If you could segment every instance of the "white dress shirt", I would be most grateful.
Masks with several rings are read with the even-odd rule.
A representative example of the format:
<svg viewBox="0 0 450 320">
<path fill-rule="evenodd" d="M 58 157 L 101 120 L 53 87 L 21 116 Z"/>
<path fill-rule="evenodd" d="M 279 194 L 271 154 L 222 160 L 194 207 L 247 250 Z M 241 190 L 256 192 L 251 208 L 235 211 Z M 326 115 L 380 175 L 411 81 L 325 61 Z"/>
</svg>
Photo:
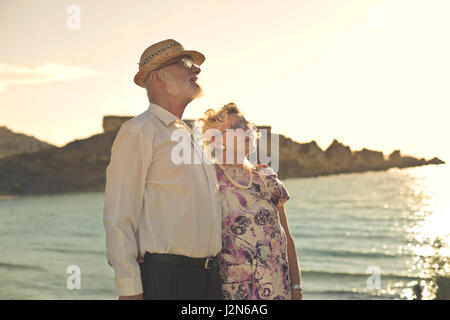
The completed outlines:
<svg viewBox="0 0 450 320">
<path fill-rule="evenodd" d="M 137 256 L 146 252 L 178 254 L 193 257 L 207 257 L 214 256 L 222 249 L 221 236 L 221 216 L 218 195 L 218 185 L 213 165 L 202 162 L 198 164 L 176 164 L 171 159 L 172 148 L 179 142 L 170 140 L 172 132 L 177 129 L 187 130 L 190 134 L 194 133 L 182 120 L 160 106 L 151 102 L 147 110 L 122 124 L 112 145 L 110 162 L 106 170 L 106 180 L 103 219 L 106 237 L 106 254 L 108 263 L 113 267 L 115 275 L 115 283 L 120 296 L 136 295 L 143 292 L 139 265 L 136 260 Z M 192 154 L 202 152 L 197 143 L 191 139 Z"/>
</svg>

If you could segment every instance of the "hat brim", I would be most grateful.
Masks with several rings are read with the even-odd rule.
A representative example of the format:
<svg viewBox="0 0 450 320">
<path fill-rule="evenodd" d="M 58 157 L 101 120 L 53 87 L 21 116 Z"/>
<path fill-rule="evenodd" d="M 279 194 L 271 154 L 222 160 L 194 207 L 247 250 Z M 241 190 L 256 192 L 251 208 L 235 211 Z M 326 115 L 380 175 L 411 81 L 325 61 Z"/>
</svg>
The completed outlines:
<svg viewBox="0 0 450 320">
<path fill-rule="evenodd" d="M 156 63 L 150 63 L 146 65 L 141 69 L 137 72 L 134 78 L 134 82 L 139 86 L 145 88 L 144 81 L 150 72 L 157 68 L 159 66 L 165 63 L 174 58 L 184 56 L 189 56 L 193 59 L 195 64 L 199 66 L 205 61 L 205 56 L 201 53 L 197 51 L 191 50 L 183 50 L 176 52 L 176 54 L 167 56 L 160 60 Z"/>
</svg>

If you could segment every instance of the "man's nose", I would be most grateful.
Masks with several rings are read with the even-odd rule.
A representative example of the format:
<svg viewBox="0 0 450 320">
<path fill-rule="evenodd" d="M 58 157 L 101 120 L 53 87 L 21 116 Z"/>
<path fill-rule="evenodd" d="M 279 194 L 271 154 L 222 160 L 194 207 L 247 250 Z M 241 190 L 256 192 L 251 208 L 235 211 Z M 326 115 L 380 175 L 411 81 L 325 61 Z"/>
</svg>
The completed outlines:
<svg viewBox="0 0 450 320">
<path fill-rule="evenodd" d="M 192 72 L 195 74 L 199 74 L 201 72 L 201 68 L 197 65 L 194 64 L 192 67 Z"/>
</svg>

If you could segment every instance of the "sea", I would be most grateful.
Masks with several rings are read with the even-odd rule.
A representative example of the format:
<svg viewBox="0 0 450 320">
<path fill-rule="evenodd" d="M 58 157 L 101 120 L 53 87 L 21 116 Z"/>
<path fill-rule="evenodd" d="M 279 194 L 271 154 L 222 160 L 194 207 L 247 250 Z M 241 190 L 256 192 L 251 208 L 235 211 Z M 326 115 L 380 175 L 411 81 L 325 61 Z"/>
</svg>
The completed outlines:
<svg viewBox="0 0 450 320">
<path fill-rule="evenodd" d="M 404 299 L 450 299 L 444 294 L 449 292 L 450 228 L 450 169 L 448 164 L 399 169 L 395 168 L 385 171 L 374 171 L 307 178 L 286 179 L 282 181 L 290 195 L 286 210 L 290 231 L 294 238 L 300 266 L 304 299 L 342 300 L 365 299 L 399 300 Z M 86 192 L 82 193 L 17 197 L 0 199 L 0 299 L 117 299 L 112 268 L 107 264 L 105 250 L 105 234 L 102 220 L 104 192 Z"/>
</svg>

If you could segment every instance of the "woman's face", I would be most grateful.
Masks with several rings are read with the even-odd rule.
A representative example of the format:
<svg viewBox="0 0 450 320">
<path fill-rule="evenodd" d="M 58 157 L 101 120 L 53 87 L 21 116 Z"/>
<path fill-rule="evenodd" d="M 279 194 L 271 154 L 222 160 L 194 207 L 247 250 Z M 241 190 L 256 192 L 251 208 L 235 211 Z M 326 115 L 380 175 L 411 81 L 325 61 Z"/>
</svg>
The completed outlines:
<svg viewBox="0 0 450 320">
<path fill-rule="evenodd" d="M 241 154 L 244 156 L 246 156 L 256 150 L 256 127 L 252 124 L 247 121 L 244 117 L 237 114 L 230 114 L 227 119 L 226 124 L 221 126 L 221 128 L 217 128 L 222 131 L 222 142 L 228 153 L 231 147 L 233 152 L 232 152 L 235 156 Z M 232 140 L 227 142 L 227 138 Z"/>
</svg>

